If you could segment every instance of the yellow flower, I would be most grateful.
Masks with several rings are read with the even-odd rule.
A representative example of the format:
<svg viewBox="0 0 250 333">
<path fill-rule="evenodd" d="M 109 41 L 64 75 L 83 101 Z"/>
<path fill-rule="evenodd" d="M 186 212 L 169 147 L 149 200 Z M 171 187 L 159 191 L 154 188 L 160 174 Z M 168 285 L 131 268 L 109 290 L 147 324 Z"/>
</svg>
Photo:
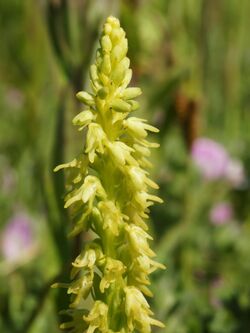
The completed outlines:
<svg viewBox="0 0 250 333">
<path fill-rule="evenodd" d="M 147 239 L 151 239 L 152 241 L 152 237 L 146 233 L 143 229 L 138 226 L 131 224 L 132 225 L 127 225 L 125 228 L 127 232 L 129 244 L 131 245 L 131 251 L 137 254 L 144 254 L 150 257 L 156 256 L 155 255 L 155 253 L 151 250 L 147 241 Z"/>
<path fill-rule="evenodd" d="M 93 176 L 87 176 L 84 181 L 80 188 L 73 191 L 66 197 L 66 202 L 64 207 L 66 208 L 78 201 L 82 201 L 83 203 L 87 203 L 88 201 L 92 204 L 93 201 L 96 195 L 97 196 L 104 198 L 106 197 L 106 195 L 105 191 L 102 186 L 99 179 L 97 177 Z"/>
<path fill-rule="evenodd" d="M 128 163 L 132 165 L 137 165 L 137 164 L 136 160 L 132 157 L 131 153 L 134 151 L 133 148 L 130 147 L 124 143 L 119 141 L 115 141 L 117 142 L 110 142 L 109 141 L 108 146 L 110 153 L 111 157 L 114 161 L 117 164 L 123 166 L 126 164 L 124 163 Z"/>
<path fill-rule="evenodd" d="M 136 202 L 139 208 L 140 209 L 144 210 L 153 204 L 154 200 L 156 202 L 162 203 L 163 202 L 162 199 L 154 195 L 151 195 L 144 191 L 139 191 L 141 192 L 136 192 L 134 196 Z"/>
<path fill-rule="evenodd" d="M 139 190 L 145 190 L 146 186 L 147 185 L 155 189 L 159 189 L 158 185 L 146 176 L 148 173 L 140 167 L 132 166 L 133 167 L 128 167 L 126 168 L 135 188 Z"/>
<path fill-rule="evenodd" d="M 90 292 L 93 282 L 93 272 L 91 272 L 83 276 L 78 279 L 72 281 L 68 288 L 67 294 L 72 294 L 70 308 L 74 308 L 78 306 L 82 300 L 86 299 Z"/>
<path fill-rule="evenodd" d="M 123 220 L 122 215 L 120 211 L 116 206 L 114 202 L 110 201 L 100 201 L 98 205 L 99 210 L 101 213 L 103 220 L 103 229 L 107 229 L 111 231 L 114 235 L 118 235 L 119 233 L 119 226 L 122 222 Z"/>
<path fill-rule="evenodd" d="M 103 294 L 104 290 L 110 286 L 110 284 L 114 283 L 115 281 L 119 281 L 119 280 L 124 272 L 126 271 L 126 269 L 124 265 L 121 261 L 113 259 L 108 257 L 106 261 L 105 267 L 104 270 L 104 275 L 101 281 L 100 285 L 100 289 Z"/>
<path fill-rule="evenodd" d="M 56 172 L 62 169 L 67 168 L 73 169 L 77 169 L 81 171 L 81 173 L 85 173 L 86 169 L 87 169 L 88 161 L 84 155 L 80 154 L 77 158 L 73 159 L 71 162 L 62 164 L 57 166 L 58 167 L 54 168 L 54 172 Z"/>
<path fill-rule="evenodd" d="M 108 332 L 108 306 L 104 303 L 100 301 L 96 301 L 93 306 L 89 314 L 88 315 L 83 317 L 85 321 L 89 324 L 88 328 L 87 333 L 92 333 L 97 329 L 101 332 L 105 333 Z"/>
<path fill-rule="evenodd" d="M 96 123 L 92 123 L 88 125 L 88 130 L 86 142 L 86 148 L 85 152 L 88 153 L 89 159 L 91 163 L 93 163 L 96 156 L 96 153 L 100 153 L 103 154 L 104 152 L 104 148 L 106 141 L 106 136 L 101 126 Z"/>
<path fill-rule="evenodd" d="M 52 288 L 58 288 L 58 287 L 62 288 L 66 288 L 68 294 L 71 294 L 71 299 L 70 308 L 76 308 L 80 304 L 82 300 L 86 299 L 90 292 L 93 284 L 93 279 L 94 275 L 92 271 L 91 271 L 77 279 L 74 280 L 70 283 L 56 283 L 52 285 Z"/>
<path fill-rule="evenodd" d="M 71 278 L 74 278 L 78 272 L 82 270 L 84 268 L 88 270 L 93 271 L 96 263 L 99 259 L 103 257 L 103 254 L 100 245 L 99 245 L 95 243 L 91 243 L 86 246 L 86 250 L 85 248 L 80 255 L 78 255 L 74 262 L 72 264 L 73 267 L 71 271 Z"/>
<path fill-rule="evenodd" d="M 125 127 L 128 131 L 132 137 L 134 137 L 138 139 L 144 139 L 147 135 L 147 130 L 153 132 L 158 132 L 160 131 L 156 128 L 152 126 L 145 123 L 146 121 L 146 120 L 134 117 L 131 117 L 129 118 L 123 122 Z"/>
<path fill-rule="evenodd" d="M 72 121 L 74 125 L 80 126 L 79 131 L 86 127 L 87 126 L 93 121 L 91 120 L 95 120 L 96 116 L 90 110 L 86 110 L 82 112 L 81 112 L 76 116 L 74 117 L 73 121 Z"/>
<path fill-rule="evenodd" d="M 65 310 L 60 312 L 60 314 L 69 316 L 70 318 L 71 316 L 71 320 L 67 322 L 65 322 L 60 325 L 60 329 L 67 330 L 68 333 L 80 333 L 85 332 L 87 328 L 87 324 L 86 322 L 82 320 L 83 316 L 86 315 L 87 311 L 86 310 L 78 309 L 73 309 L 75 310 L 70 309 L 69 310 Z"/>
<path fill-rule="evenodd" d="M 141 292 L 136 288 L 132 286 L 124 287 L 125 295 L 125 309 L 127 316 L 127 321 L 129 332 L 133 332 L 136 330 L 143 333 L 151 333 L 151 325 L 159 326 L 160 327 L 165 327 L 162 323 L 150 317 L 153 313 L 150 309 L 149 305 Z"/>
<path fill-rule="evenodd" d="M 149 276 L 152 272 L 159 268 L 164 269 L 165 269 L 165 266 L 153 260 L 146 255 L 140 255 L 136 257 L 135 257 L 132 264 L 129 269 L 130 281 L 130 283 L 134 285 L 135 286 L 147 296 L 151 297 L 153 296 L 151 292 L 146 286 L 150 285 Z"/>
</svg>

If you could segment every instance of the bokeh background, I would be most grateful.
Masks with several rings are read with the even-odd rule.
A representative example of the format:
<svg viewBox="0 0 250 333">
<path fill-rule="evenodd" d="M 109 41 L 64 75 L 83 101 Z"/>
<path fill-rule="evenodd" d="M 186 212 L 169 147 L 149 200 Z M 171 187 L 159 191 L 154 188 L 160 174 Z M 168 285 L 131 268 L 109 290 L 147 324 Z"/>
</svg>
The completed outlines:
<svg viewBox="0 0 250 333">
<path fill-rule="evenodd" d="M 161 148 L 151 156 L 154 163 L 153 177 L 160 185 L 160 194 L 166 203 L 152 208 L 151 231 L 154 235 L 154 247 L 160 261 L 167 265 L 167 269 L 152 276 L 155 297 L 151 302 L 156 315 L 167 327 L 160 332 L 175 333 L 250 333 L 250 181 L 250 64 L 249 25 L 250 1 L 245 0 L 54 0 L 1 0 L 0 5 L 0 116 L 0 333 L 33 333 L 58 332 L 59 310 L 67 307 L 67 297 L 63 292 L 51 290 L 50 285 L 55 281 L 67 281 L 70 262 L 81 244 L 73 244 L 67 237 L 71 219 L 63 208 L 64 175 L 51 172 L 57 164 L 70 160 L 83 146 L 82 137 L 71 125 L 71 120 L 80 108 L 74 96 L 77 91 L 88 88 L 88 68 L 93 60 L 102 24 L 110 13 L 119 17 L 129 39 L 129 50 L 134 76 L 134 83 L 143 89 L 140 114 L 160 128 L 161 132 L 154 138 L 160 142 Z"/>
</svg>

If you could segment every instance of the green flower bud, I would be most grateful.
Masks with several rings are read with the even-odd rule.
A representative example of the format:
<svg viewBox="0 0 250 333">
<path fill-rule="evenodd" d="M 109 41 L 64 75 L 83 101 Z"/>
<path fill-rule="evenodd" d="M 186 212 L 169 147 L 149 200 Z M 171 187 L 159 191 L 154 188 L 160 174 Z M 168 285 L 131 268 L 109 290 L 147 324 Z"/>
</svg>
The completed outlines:
<svg viewBox="0 0 250 333">
<path fill-rule="evenodd" d="M 109 53 L 112 49 L 112 44 L 110 39 L 109 36 L 105 35 L 101 38 L 101 46 L 103 51 Z"/>
<path fill-rule="evenodd" d="M 118 86 L 119 86 L 123 79 L 124 75 L 124 73 L 125 69 L 119 66 L 117 66 L 112 73 L 112 74 L 111 78 L 114 83 Z"/>
<path fill-rule="evenodd" d="M 138 97 L 142 93 L 140 88 L 128 88 L 124 90 L 122 94 L 123 98 L 127 100 L 132 99 Z"/>
<path fill-rule="evenodd" d="M 111 62 L 114 64 L 120 62 L 126 54 L 127 50 L 127 49 L 122 47 L 122 46 L 118 44 L 119 45 L 117 45 L 112 49 L 111 54 Z"/>
<path fill-rule="evenodd" d="M 107 19 L 107 23 L 111 23 L 110 24 L 112 28 L 112 32 L 115 28 L 120 28 L 120 23 L 118 19 L 112 16 L 109 16 Z"/>
<path fill-rule="evenodd" d="M 125 72 L 125 74 L 122 85 L 123 88 L 126 88 L 130 82 L 132 78 L 132 71 L 133 70 L 129 69 Z"/>
<path fill-rule="evenodd" d="M 105 23 L 107 24 L 104 24 L 104 31 L 105 35 L 109 35 L 112 31 L 112 27 L 109 23 Z"/>
<path fill-rule="evenodd" d="M 112 29 L 111 33 L 111 37 L 114 44 L 115 44 L 119 43 L 120 44 L 119 42 L 121 42 L 121 40 L 124 36 L 124 34 L 122 30 L 118 28 L 113 28 L 115 29 Z"/>
<path fill-rule="evenodd" d="M 95 66 L 94 64 L 90 66 L 90 77 L 93 82 L 94 80 L 94 82 L 99 80 L 97 72 L 97 69 L 96 64 Z"/>
<path fill-rule="evenodd" d="M 78 99 L 80 101 L 89 106 L 93 106 L 94 105 L 94 101 L 93 96 L 86 92 L 82 91 L 76 94 L 76 96 Z"/>
<path fill-rule="evenodd" d="M 111 106 L 115 111 L 120 112 L 128 112 L 132 109 L 131 108 L 130 104 L 121 99 L 116 99 L 112 101 Z"/>
<path fill-rule="evenodd" d="M 111 71 L 111 63 L 110 56 L 107 54 L 105 54 L 103 58 L 102 64 L 101 67 L 102 72 L 106 75 L 109 75 Z"/>
<path fill-rule="evenodd" d="M 97 95 L 98 93 L 98 97 L 102 98 L 100 99 L 105 99 L 108 94 L 108 92 L 109 92 L 107 88 L 104 87 L 104 88 L 99 89 Z"/>
<path fill-rule="evenodd" d="M 76 116 L 74 117 L 72 122 L 74 125 L 81 126 L 79 129 L 80 130 L 87 126 L 87 125 L 91 123 L 91 122 L 95 117 L 93 113 L 91 111 L 87 110 L 80 113 Z"/>
<path fill-rule="evenodd" d="M 139 109 L 140 106 L 138 102 L 133 100 L 129 100 L 128 103 L 129 104 L 131 105 L 131 111 L 135 111 Z"/>
</svg>

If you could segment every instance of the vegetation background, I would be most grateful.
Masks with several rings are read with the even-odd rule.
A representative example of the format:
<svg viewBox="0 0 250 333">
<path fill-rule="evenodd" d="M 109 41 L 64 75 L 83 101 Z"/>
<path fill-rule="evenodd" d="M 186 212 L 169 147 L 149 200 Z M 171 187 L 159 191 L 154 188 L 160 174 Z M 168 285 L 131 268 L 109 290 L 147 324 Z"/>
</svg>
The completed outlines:
<svg viewBox="0 0 250 333">
<path fill-rule="evenodd" d="M 67 235 L 70 225 L 70 219 L 63 207 L 64 182 L 63 175 L 52 173 L 53 167 L 62 162 L 70 160 L 83 145 L 82 138 L 71 125 L 71 119 L 79 110 L 74 93 L 88 86 L 88 69 L 93 59 L 101 27 L 106 17 L 111 14 L 119 17 L 129 39 L 129 54 L 134 74 L 134 81 L 144 92 L 141 98 L 141 115 L 160 128 L 161 132 L 157 137 L 162 146 L 152 157 L 154 164 L 154 178 L 161 185 L 160 194 L 166 202 L 152 210 L 151 228 L 155 241 L 154 246 L 160 261 L 167 265 L 167 271 L 155 273 L 152 277 L 155 296 L 152 305 L 158 318 L 167 324 L 161 332 L 178 333 L 248 333 L 250 329 L 250 182 L 250 67 L 249 24 L 250 2 L 245 0 L 38 0 L 1 0 L 0 5 L 0 33 L 1 37 L 0 58 L 0 235 L 0 331 L 6 333 L 33 333 L 58 332 L 59 310 L 67 307 L 67 295 L 49 288 L 54 281 L 67 279 L 70 262 L 81 244 L 72 244 Z M 194 154 L 194 145 L 205 144 L 207 151 L 212 142 L 221 155 L 230 156 L 232 175 L 216 174 L 219 163 L 211 152 L 205 164 Z M 217 175 L 210 177 L 203 176 L 207 167 Z"/>
</svg>

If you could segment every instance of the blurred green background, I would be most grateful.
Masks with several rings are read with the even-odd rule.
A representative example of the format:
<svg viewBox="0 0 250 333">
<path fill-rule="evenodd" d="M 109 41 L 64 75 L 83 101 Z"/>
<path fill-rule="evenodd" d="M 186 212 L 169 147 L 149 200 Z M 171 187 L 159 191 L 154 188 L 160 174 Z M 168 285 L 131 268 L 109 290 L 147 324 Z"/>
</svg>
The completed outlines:
<svg viewBox="0 0 250 333">
<path fill-rule="evenodd" d="M 154 273 L 152 280 L 155 297 L 151 302 L 156 315 L 167 327 L 160 332 L 177 333 L 250 333 L 250 182 L 250 66 L 249 25 L 250 0 L 70 0 L 1 0 L 0 5 L 0 33 L 1 37 L 0 58 L 0 252 L 0 333 L 33 333 L 58 332 L 59 310 L 67 307 L 67 297 L 63 292 L 51 290 L 50 285 L 55 281 L 67 281 L 70 262 L 87 236 L 73 245 L 67 237 L 71 219 L 63 208 L 64 180 L 62 174 L 53 174 L 52 169 L 58 164 L 71 159 L 83 146 L 82 138 L 71 125 L 71 119 L 80 110 L 75 98 L 76 91 L 88 88 L 88 68 L 94 57 L 102 24 L 109 14 L 119 17 L 129 39 L 129 53 L 134 75 L 134 83 L 143 89 L 139 114 L 148 119 L 162 131 L 154 138 L 160 142 L 161 148 L 151 156 L 154 163 L 153 176 L 160 185 L 160 194 L 165 203 L 152 209 L 151 228 L 155 241 L 153 245 L 160 261 L 167 265 L 167 271 Z"/>
</svg>

